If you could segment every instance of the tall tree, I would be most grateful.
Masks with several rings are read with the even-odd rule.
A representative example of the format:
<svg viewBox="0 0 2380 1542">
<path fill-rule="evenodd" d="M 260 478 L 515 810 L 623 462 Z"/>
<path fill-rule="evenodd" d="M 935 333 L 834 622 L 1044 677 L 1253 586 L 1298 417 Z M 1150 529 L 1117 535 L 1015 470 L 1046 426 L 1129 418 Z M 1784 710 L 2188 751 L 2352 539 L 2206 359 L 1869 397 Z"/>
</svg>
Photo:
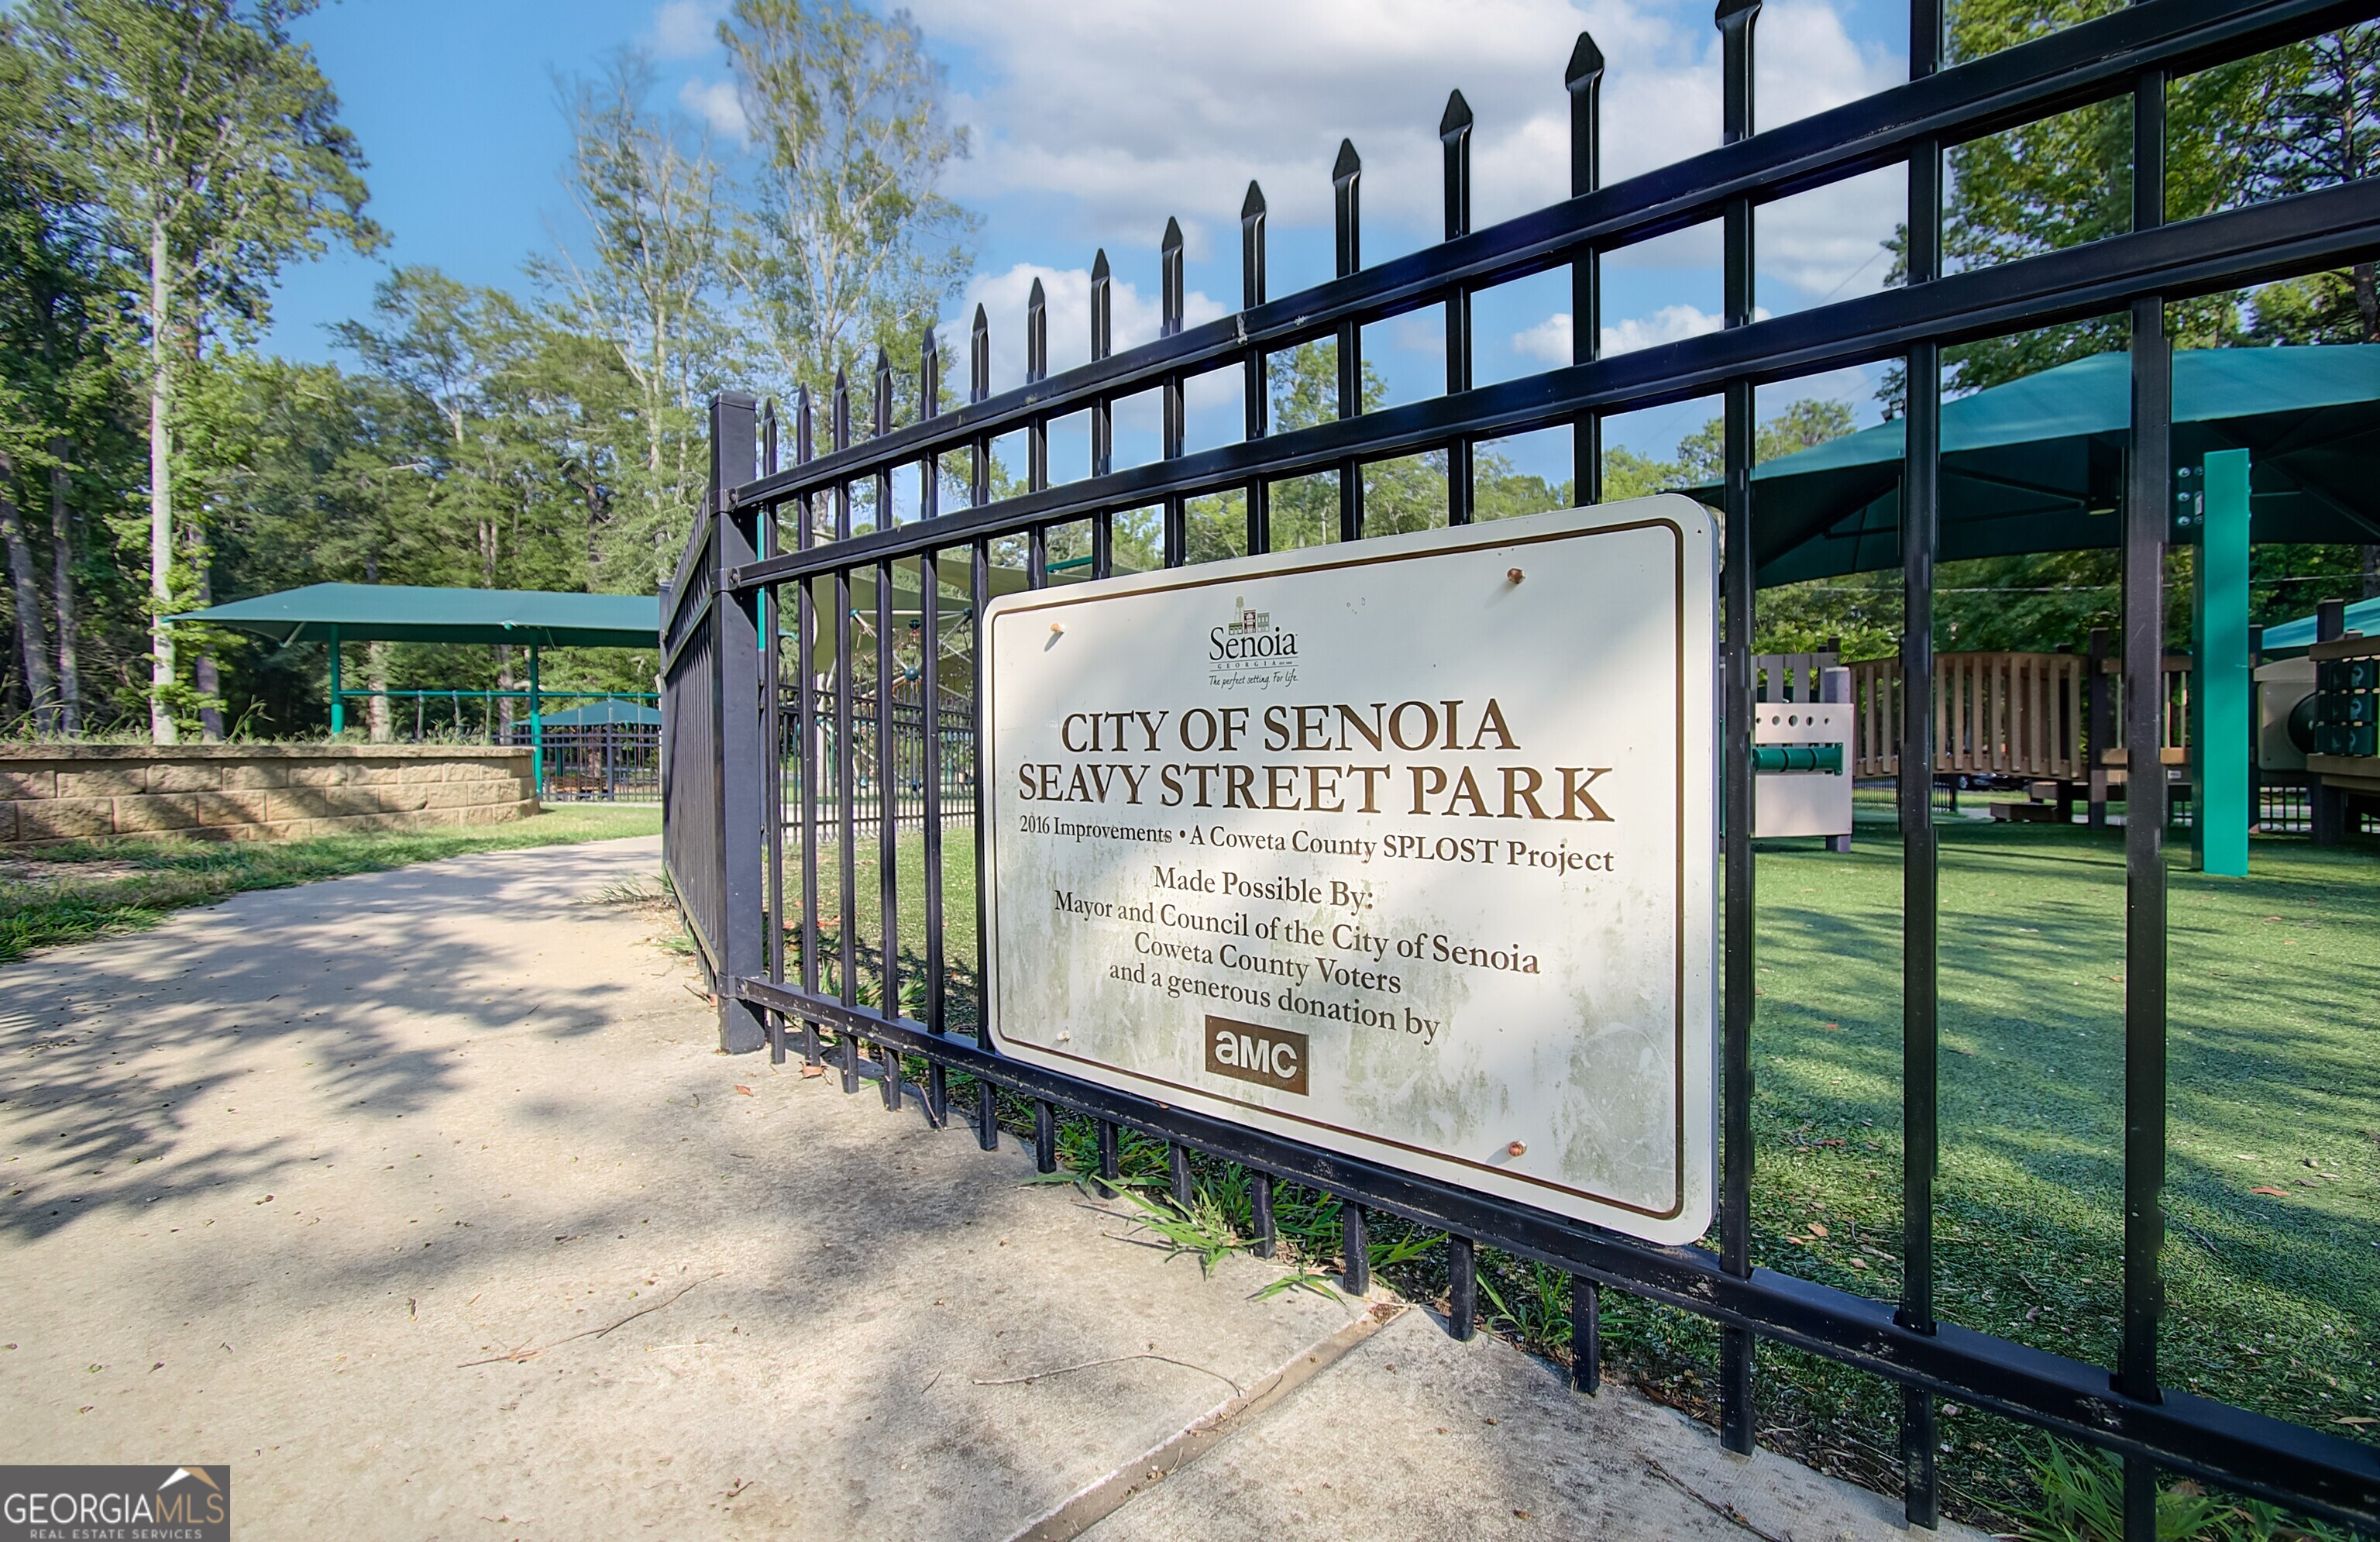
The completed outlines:
<svg viewBox="0 0 2380 1542">
<path fill-rule="evenodd" d="M 666 576 L 706 479 L 699 403 L 725 370 L 734 339 L 720 312 L 729 281 L 722 259 L 727 220 L 717 164 L 684 123 L 646 110 L 653 77 L 650 65 L 634 54 L 621 56 L 600 80 L 577 82 L 566 91 L 564 107 L 573 128 L 573 154 L 565 178 L 581 223 L 577 251 L 569 245 L 531 266 L 556 291 L 558 324 L 601 346 L 630 387 L 626 421 L 632 434 L 612 469 L 624 487 L 604 541 L 621 556 L 615 587 L 650 589 Z"/>
<path fill-rule="evenodd" d="M 880 345 L 913 358 L 923 328 L 965 279 L 976 219 L 937 190 L 948 167 L 969 152 L 967 132 L 946 120 L 943 72 L 905 12 L 881 18 L 844 0 L 737 0 L 719 33 L 735 69 L 740 101 L 760 159 L 750 217 L 733 250 L 736 270 L 783 386 L 807 385 L 823 400 L 838 368 L 856 378 Z"/>
<path fill-rule="evenodd" d="M 0 16 L 0 452 L 17 474 L 0 486 L 15 515 L 8 534 L 18 649 L 32 690 L 35 730 L 74 735 L 81 730 L 79 577 L 86 557 L 75 537 L 76 504 L 122 472 L 124 380 L 108 344 L 107 326 L 128 275 L 114 263 L 93 224 L 84 168 L 73 152 L 74 130 L 60 106 L 55 64 L 27 39 L 20 18 Z M 32 514 L 46 503 L 51 637 L 44 649 L 38 595 L 42 555 Z M 55 665 L 46 685 L 34 657 Z"/>
<path fill-rule="evenodd" d="M 176 739 L 174 642 L 162 618 L 176 603 L 176 392 L 211 333 L 246 338 L 267 315 L 269 285 L 288 261 L 320 253 L 334 237 L 367 252 L 383 238 L 366 215 L 362 153 L 337 116 L 337 101 L 309 49 L 292 39 L 289 25 L 312 8 L 313 0 L 29 0 L 24 25 L 56 67 L 63 99 L 81 128 L 96 198 L 107 215 L 110 236 L 142 279 L 128 306 L 147 374 L 152 625 L 151 726 L 158 743 Z"/>
</svg>

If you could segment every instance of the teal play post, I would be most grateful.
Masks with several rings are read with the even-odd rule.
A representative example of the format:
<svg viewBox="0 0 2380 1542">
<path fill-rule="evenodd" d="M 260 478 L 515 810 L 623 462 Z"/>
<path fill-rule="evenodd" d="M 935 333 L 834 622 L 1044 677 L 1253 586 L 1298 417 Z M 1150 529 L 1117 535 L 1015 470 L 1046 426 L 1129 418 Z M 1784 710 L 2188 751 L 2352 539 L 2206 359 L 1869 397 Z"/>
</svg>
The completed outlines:
<svg viewBox="0 0 2380 1542">
<path fill-rule="evenodd" d="M 532 643 L 528 648 L 530 722 L 534 766 L 534 788 L 537 798 L 542 803 L 545 788 L 542 747 L 541 699 L 539 645 Z"/>
<path fill-rule="evenodd" d="M 2192 843 L 2201 870 L 2211 875 L 2245 877 L 2249 870 L 2249 834 L 2254 820 L 2250 773 L 2252 673 L 2249 647 L 2250 454 L 2243 448 L 2208 454 L 2203 470 L 2204 504 L 2193 588 L 2192 630 L 2194 662 L 2192 696 L 2194 759 L 2197 770 Z"/>
<path fill-rule="evenodd" d="M 333 625 L 329 629 L 329 684 L 331 733 L 334 739 L 344 732 L 344 704 L 341 677 L 341 648 L 339 628 Z"/>
</svg>

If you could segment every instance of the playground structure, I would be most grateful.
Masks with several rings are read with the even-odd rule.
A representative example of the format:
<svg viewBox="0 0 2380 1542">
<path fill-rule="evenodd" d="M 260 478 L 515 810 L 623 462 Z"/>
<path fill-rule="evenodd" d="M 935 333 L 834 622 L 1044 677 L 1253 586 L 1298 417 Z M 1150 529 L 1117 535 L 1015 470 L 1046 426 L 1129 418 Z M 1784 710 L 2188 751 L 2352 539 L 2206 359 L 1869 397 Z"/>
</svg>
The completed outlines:
<svg viewBox="0 0 2380 1542">
<path fill-rule="evenodd" d="M 1851 672 L 1840 666 L 1838 651 L 1754 656 L 1755 835 L 1760 837 L 1822 836 L 1831 851 L 1848 852 L 1852 832 L 1854 766 L 1852 746 L 1853 721 Z"/>
</svg>

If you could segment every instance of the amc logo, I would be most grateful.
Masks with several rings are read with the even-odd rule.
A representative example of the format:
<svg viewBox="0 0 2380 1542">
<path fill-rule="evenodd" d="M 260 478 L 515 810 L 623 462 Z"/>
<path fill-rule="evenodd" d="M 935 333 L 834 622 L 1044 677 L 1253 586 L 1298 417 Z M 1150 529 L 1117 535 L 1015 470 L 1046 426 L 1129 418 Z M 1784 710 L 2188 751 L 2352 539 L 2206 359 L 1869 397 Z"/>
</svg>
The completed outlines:
<svg viewBox="0 0 2380 1542">
<path fill-rule="evenodd" d="M 1263 1026 L 1211 1015 L 1206 1018 L 1206 1068 L 1212 1073 L 1303 1096 L 1308 1093 L 1308 1036 L 1291 1030 Z"/>
</svg>

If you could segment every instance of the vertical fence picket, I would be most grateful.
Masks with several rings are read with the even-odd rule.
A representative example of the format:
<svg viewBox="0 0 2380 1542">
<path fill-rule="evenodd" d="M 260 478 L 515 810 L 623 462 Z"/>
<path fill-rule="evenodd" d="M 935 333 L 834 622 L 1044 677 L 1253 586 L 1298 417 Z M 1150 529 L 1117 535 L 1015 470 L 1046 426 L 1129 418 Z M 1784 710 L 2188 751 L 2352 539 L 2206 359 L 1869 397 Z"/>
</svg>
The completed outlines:
<svg viewBox="0 0 2380 1542">
<path fill-rule="evenodd" d="M 1170 216 L 1160 244 L 1160 336 L 1172 337 L 1181 334 L 1184 323 L 1184 237 L 1177 219 Z M 1184 376 L 1178 372 L 1169 372 L 1160 383 L 1162 458 L 1173 460 L 1184 455 L 1186 434 L 1186 410 Z M 1178 494 L 1166 495 L 1161 512 L 1163 565 L 1176 568 L 1187 561 L 1186 500 Z"/>
<path fill-rule="evenodd" d="M 1351 140 L 1342 140 L 1332 171 L 1334 219 L 1334 273 L 1342 279 L 1360 270 L 1360 186 L 1362 164 Z M 1362 325 L 1353 319 L 1342 324 L 1337 332 L 1337 418 L 1346 420 L 1361 414 L 1363 387 Z M 1342 462 L 1338 470 L 1340 485 L 1340 541 L 1359 540 L 1363 530 L 1363 488 L 1361 462 L 1351 457 Z"/>
<path fill-rule="evenodd" d="M 1750 747 L 1754 700 L 1751 644 L 1755 615 L 1750 478 L 1755 426 L 1753 383 L 1738 376 L 1723 386 L 1724 525 L 1722 583 L 1724 683 L 1724 894 L 1723 941 L 1721 1257 L 1727 1271 L 1740 1278 L 1750 1274 L 1750 1212 L 1753 1176 L 1751 1036 L 1755 1008 L 1754 791 Z M 1734 144 L 1753 133 L 1753 28 L 1760 0 L 1723 0 L 1716 17 L 1722 34 L 1723 140 Z M 1721 1330 L 1721 1438 L 1728 1450 L 1748 1454 L 1755 1439 L 1754 1392 L 1755 1339 L 1749 1329 L 1730 1326 Z M 1754 318 L 1753 202 L 1748 197 L 1730 200 L 1723 218 L 1724 323 L 1730 328 L 1748 326 Z"/>
<path fill-rule="evenodd" d="M 1451 1233 L 1447 1239 L 1449 1277 L 1448 1333 L 1458 1342 L 1469 1342 L 1475 1336 L 1477 1290 L 1476 1250 L 1471 1239 Z"/>
<path fill-rule="evenodd" d="M 802 882 L 802 914 L 799 949 L 801 983 L 806 995 L 816 996 L 820 984 L 819 882 L 819 736 L 821 729 L 817 718 L 815 638 L 818 624 L 815 584 L 806 581 L 795 587 L 800 747 L 798 769 Z M 814 453 L 813 406 L 807 386 L 796 393 L 795 464 L 808 464 Z M 813 497 L 806 494 L 797 501 L 796 552 L 807 552 L 815 545 L 816 514 Z M 808 1017 L 802 1026 L 804 1064 L 813 1066 L 820 1063 L 819 1022 Z"/>
<path fill-rule="evenodd" d="M 974 759 L 973 812 L 976 878 L 976 1037 L 978 1047 L 988 1051 L 992 1048 L 988 990 L 990 969 L 986 914 L 990 880 L 987 857 L 987 797 L 982 775 L 983 746 L 978 733 Z M 969 623 L 972 635 L 973 701 L 978 725 L 986 687 L 985 662 L 988 635 L 983 617 L 990 601 L 990 542 L 979 538 L 971 543 Z M 979 404 L 990 398 L 989 318 L 979 303 L 972 322 L 969 352 L 969 403 Z M 991 1083 L 978 1076 L 974 1123 L 980 1149 L 998 1149 L 997 1093 Z M 990 500 L 990 439 L 980 432 L 971 441 L 970 505 L 980 508 Z"/>
<path fill-rule="evenodd" d="M 1259 185 L 1251 179 L 1240 212 L 1243 291 L 1242 313 L 1254 311 L 1267 300 L 1267 206 Z M 1249 442 L 1264 439 L 1269 431 L 1269 384 L 1263 348 L 1251 345 L 1243 360 L 1244 436 Z M 1269 484 L 1261 475 L 1250 478 L 1245 487 L 1245 540 L 1248 554 L 1261 554 L 1271 550 Z"/>
<path fill-rule="evenodd" d="M 946 759 L 941 685 L 940 552 L 930 549 L 919 554 L 920 733 L 921 736 L 922 873 L 925 909 L 924 1008 L 927 1031 L 938 1037 L 947 1034 L 947 966 L 944 940 L 944 770 Z M 919 362 L 919 412 L 921 420 L 932 420 L 940 412 L 941 370 L 935 329 L 931 322 L 924 328 Z M 938 1130 L 947 1124 L 947 1069 L 940 1060 L 929 1062 L 923 1094 L 929 1124 Z M 928 523 L 939 517 L 941 456 L 930 453 L 920 462 L 918 519 Z"/>
<path fill-rule="evenodd" d="M 1572 1387 L 1587 1397 L 1598 1394 L 1600 1383 L 1600 1291 L 1598 1282 L 1589 1276 L 1572 1275 Z"/>
<path fill-rule="evenodd" d="M 1342 1196 L 1342 1288 L 1347 1294 L 1361 1296 L 1369 1293 L 1371 1281 L 1367 1216 L 1364 1207 L 1351 1197 Z"/>
<path fill-rule="evenodd" d="M 838 995 L 846 1008 L 857 1005 L 856 768 L 852 707 L 856 675 L 851 656 L 854 640 L 851 568 L 838 565 L 834 573 L 836 648 L 835 651 L 833 752 L 835 757 L 838 878 Z M 832 430 L 835 452 L 847 451 L 852 441 L 849 383 L 844 371 L 838 369 L 834 383 Z M 859 1083 L 857 1038 L 846 1020 L 836 1028 L 844 1092 L 856 1093 Z M 835 541 L 847 542 L 854 533 L 850 482 L 839 480 L 834 488 Z"/>
<path fill-rule="evenodd" d="M 1934 1184 L 1938 1164 L 1937 851 L 1932 796 L 1935 742 L 1934 563 L 1938 532 L 1941 374 L 1938 345 L 1928 340 L 1913 346 L 1905 358 L 1907 417 L 1901 522 L 1904 614 L 1900 658 L 1902 737 L 1899 746 L 1898 817 L 1902 841 L 1902 1286 L 1896 1319 L 1906 1329 L 1931 1335 L 1934 1322 Z M 1937 1402 L 1930 1391 L 1903 1387 L 1900 1440 L 1904 1514 L 1911 1525 L 1932 1530 L 1938 1516 Z M 1938 140 L 1922 140 L 1910 156 L 1906 191 L 1907 283 L 1931 283 L 1940 272 L 1942 153 Z M 1924 79 L 1940 66 L 1942 0 L 1911 0 L 1911 78 Z"/>
<path fill-rule="evenodd" d="M 895 564 L 888 557 L 877 563 L 874 585 L 874 630 L 876 635 L 874 787 L 879 870 L 879 1009 L 887 1020 L 900 1016 L 900 956 L 898 888 L 898 812 L 900 760 L 894 696 L 898 663 L 894 642 Z M 893 415 L 893 373 L 888 352 L 880 345 L 874 377 L 872 437 L 880 439 L 892 432 Z M 903 1078 L 899 1051 L 887 1042 L 877 1047 L 882 1065 L 881 1088 L 885 1109 L 897 1111 L 902 1102 Z M 882 462 L 876 477 L 874 523 L 880 532 L 897 524 L 892 462 Z"/>
<path fill-rule="evenodd" d="M 2167 775 L 2160 752 L 2168 727 L 2164 611 L 2165 562 L 2171 499 L 2172 351 L 2162 297 L 2151 295 L 2131 304 L 2131 447 L 2123 522 L 2123 716 L 2127 747 L 2124 1099 L 2124 1209 L 2121 1331 L 2116 1381 L 2128 1395 L 2151 1402 L 2159 1400 L 2158 1332 L 2162 1301 L 2160 1258 L 2165 1234 L 2162 1198 L 2166 1164 L 2168 895 L 2163 842 L 2168 811 Z M 2166 70 L 2149 69 L 2137 76 L 2132 97 L 2132 228 L 2154 231 L 2166 223 Z M 2124 1535 L 2127 1542 L 2156 1542 L 2157 1467 L 2152 1460 L 2131 1455 L 2124 1462 Z"/>
<path fill-rule="evenodd" d="M 1589 33 L 1581 31 L 1564 74 L 1569 101 L 1571 196 L 1578 197 L 1597 190 L 1600 184 L 1599 90 L 1605 67 L 1604 56 Z M 1600 355 L 1600 257 L 1595 246 L 1582 247 L 1571 263 L 1572 363 L 1594 362 Z M 1582 507 L 1602 502 L 1602 415 L 1590 409 L 1573 419 L 1573 504 Z"/>
<path fill-rule="evenodd" d="M 1470 233 L 1471 225 L 1471 140 L 1475 116 L 1459 90 L 1451 93 L 1439 127 L 1443 161 L 1444 238 L 1450 242 Z M 1468 286 L 1458 284 L 1449 290 L 1443 302 L 1447 394 L 1452 395 L 1471 389 L 1473 374 L 1472 342 L 1472 297 Z M 1474 505 L 1474 445 L 1469 438 L 1458 435 L 1448 446 L 1448 522 L 1451 527 L 1471 523 Z"/>
<path fill-rule="evenodd" d="M 1090 276 L 1090 360 L 1096 364 L 1112 354 L 1112 277 L 1107 255 L 1102 248 L 1097 251 Z M 1111 402 L 1103 396 L 1090 407 L 1090 475 L 1095 478 L 1108 476 L 1113 470 L 1113 409 Z M 1111 577 L 1114 513 L 1103 509 L 1092 518 L 1092 577 L 1098 579 Z"/>
</svg>

